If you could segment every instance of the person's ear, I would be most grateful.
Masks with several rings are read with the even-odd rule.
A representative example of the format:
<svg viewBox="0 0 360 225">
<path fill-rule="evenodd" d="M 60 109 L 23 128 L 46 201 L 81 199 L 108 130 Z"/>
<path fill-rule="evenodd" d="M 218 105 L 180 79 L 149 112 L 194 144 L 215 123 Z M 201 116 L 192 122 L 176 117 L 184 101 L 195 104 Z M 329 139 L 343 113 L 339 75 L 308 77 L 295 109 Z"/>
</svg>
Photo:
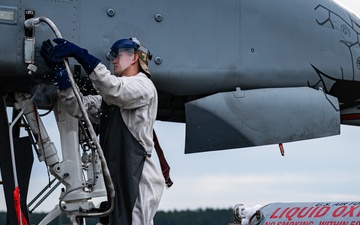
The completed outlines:
<svg viewBox="0 0 360 225">
<path fill-rule="evenodd" d="M 135 61 L 139 60 L 139 55 L 138 54 L 134 54 L 133 62 L 137 62 Z"/>
</svg>

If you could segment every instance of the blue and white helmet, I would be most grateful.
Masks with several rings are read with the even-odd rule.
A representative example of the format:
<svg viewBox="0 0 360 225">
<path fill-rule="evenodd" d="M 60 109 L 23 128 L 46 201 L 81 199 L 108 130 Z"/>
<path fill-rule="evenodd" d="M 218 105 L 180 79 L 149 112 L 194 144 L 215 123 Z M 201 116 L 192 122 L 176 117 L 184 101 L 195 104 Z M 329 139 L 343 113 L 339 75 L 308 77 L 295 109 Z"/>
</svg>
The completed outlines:
<svg viewBox="0 0 360 225">
<path fill-rule="evenodd" d="M 148 68 L 148 61 L 152 59 L 152 56 L 149 50 L 144 47 L 137 38 L 130 38 L 128 39 L 121 39 L 117 41 L 112 45 L 111 50 L 108 55 L 109 55 L 109 57 L 115 58 L 119 55 L 119 51 L 133 51 L 133 53 L 135 53 L 139 55 L 139 62 L 143 73 L 144 72 L 148 77 L 152 76 Z"/>
</svg>

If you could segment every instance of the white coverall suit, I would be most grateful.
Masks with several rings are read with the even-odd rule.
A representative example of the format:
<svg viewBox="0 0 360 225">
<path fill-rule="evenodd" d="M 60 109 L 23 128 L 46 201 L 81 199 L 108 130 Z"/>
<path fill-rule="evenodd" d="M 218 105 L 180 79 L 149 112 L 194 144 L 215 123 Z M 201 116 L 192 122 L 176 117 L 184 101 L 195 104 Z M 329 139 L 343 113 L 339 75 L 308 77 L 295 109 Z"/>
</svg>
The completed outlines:
<svg viewBox="0 0 360 225">
<path fill-rule="evenodd" d="M 84 105 L 88 113 L 90 120 L 94 123 L 99 123 L 100 119 L 100 108 L 103 99 L 109 105 L 114 105 L 119 107 L 124 122 L 134 137 L 145 149 L 150 156 L 154 147 L 153 136 L 153 127 L 157 113 L 158 98 L 156 89 L 153 83 L 145 74 L 141 72 L 134 76 L 126 77 L 116 77 L 100 62 L 89 76 L 98 95 L 82 96 Z M 153 224 L 153 219 L 159 205 L 164 188 L 164 179 L 161 173 L 153 163 L 149 157 L 146 157 L 139 185 L 139 194 L 136 200 L 132 213 L 132 225 L 148 225 Z M 61 100 L 65 105 L 69 114 L 76 117 L 81 118 L 82 114 L 78 106 L 78 104 L 71 88 L 59 91 L 59 96 Z"/>
</svg>

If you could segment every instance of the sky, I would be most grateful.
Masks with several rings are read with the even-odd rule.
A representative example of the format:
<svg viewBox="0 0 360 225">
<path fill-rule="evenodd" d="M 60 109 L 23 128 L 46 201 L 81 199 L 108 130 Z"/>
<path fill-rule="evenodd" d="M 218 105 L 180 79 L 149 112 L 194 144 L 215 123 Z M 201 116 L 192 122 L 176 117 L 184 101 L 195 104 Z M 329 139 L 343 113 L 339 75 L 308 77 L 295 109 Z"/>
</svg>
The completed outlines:
<svg viewBox="0 0 360 225">
<path fill-rule="evenodd" d="M 157 135 L 171 168 L 170 175 L 175 184 L 170 188 L 165 190 L 158 210 L 178 210 L 214 208 L 216 209 L 231 208 L 240 203 L 248 206 L 263 205 L 275 202 L 317 202 L 360 201 L 360 178 L 359 174 L 360 144 L 360 127 L 348 126 L 341 126 L 341 135 L 330 137 L 284 144 L 285 156 L 281 156 L 278 145 L 274 145 L 194 154 L 184 154 L 185 132 L 185 124 L 171 123 L 156 121 L 155 128 Z M 48 180 L 45 165 L 39 162 L 35 157 L 32 177 L 28 197 L 28 202 L 47 184 Z M 59 190 L 57 190 L 34 212 L 47 212 L 58 204 Z M 360 16 L 360 0 L 340 0 L 345 5 Z M 57 126 L 48 126 L 48 132 L 56 146 L 60 146 L 57 136 Z M 6 210 L 2 188 L 0 184 L 0 211 Z M 51 124 L 55 121 L 52 116 L 48 116 L 43 119 L 45 124 Z"/>
</svg>

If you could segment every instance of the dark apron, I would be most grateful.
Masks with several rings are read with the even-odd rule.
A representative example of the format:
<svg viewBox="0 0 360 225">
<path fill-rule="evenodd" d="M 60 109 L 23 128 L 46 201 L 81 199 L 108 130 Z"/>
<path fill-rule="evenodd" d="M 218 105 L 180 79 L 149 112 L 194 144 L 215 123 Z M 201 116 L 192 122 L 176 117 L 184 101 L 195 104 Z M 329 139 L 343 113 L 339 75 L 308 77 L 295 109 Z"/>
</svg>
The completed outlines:
<svg viewBox="0 0 360 225">
<path fill-rule="evenodd" d="M 132 225 L 132 212 L 137 198 L 139 194 L 139 184 L 142 173 L 146 155 L 146 152 L 144 148 L 133 136 L 124 122 L 118 106 L 109 106 L 103 101 L 100 125 L 100 143 L 104 153 L 115 189 L 115 205 L 109 221 L 111 225 Z"/>
</svg>

